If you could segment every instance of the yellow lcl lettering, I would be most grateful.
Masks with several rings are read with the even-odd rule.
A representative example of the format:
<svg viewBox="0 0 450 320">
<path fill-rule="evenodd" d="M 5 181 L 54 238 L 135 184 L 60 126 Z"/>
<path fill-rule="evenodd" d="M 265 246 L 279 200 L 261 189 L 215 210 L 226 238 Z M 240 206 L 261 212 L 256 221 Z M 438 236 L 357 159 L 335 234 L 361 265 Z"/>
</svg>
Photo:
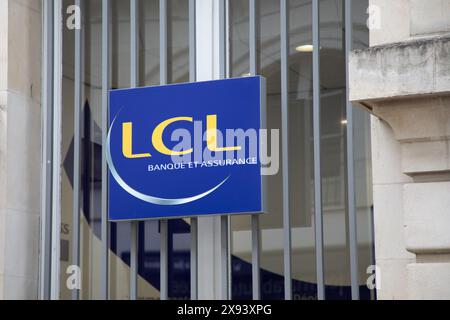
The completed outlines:
<svg viewBox="0 0 450 320">
<path fill-rule="evenodd" d="M 207 146 L 210 151 L 217 152 L 237 151 L 241 151 L 241 147 L 239 146 L 231 147 L 227 147 L 221 148 L 217 147 L 217 115 L 208 115 L 207 118 Z"/>
<path fill-rule="evenodd" d="M 176 156 L 189 154 L 193 152 L 192 148 L 188 150 L 179 152 L 168 149 L 162 140 L 164 131 L 170 124 L 181 121 L 193 122 L 193 117 L 175 117 L 177 118 L 172 118 L 165 121 L 159 124 L 154 131 L 152 137 L 152 142 L 155 149 L 161 153 L 167 155 L 172 156 Z"/>
<path fill-rule="evenodd" d="M 122 147 L 123 155 L 127 158 L 131 159 L 135 159 L 146 158 L 151 157 L 150 153 L 134 154 L 133 155 L 132 146 L 132 130 L 133 126 L 131 122 L 126 122 L 128 123 L 123 123 L 122 145 Z"/>
</svg>

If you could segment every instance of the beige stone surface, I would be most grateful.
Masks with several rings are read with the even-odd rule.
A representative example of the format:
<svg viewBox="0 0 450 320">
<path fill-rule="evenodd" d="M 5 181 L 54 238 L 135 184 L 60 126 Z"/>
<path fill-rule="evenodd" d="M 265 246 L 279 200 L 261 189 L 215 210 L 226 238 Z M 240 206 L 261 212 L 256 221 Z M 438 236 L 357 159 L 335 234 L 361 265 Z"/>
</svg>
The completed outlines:
<svg viewBox="0 0 450 320">
<path fill-rule="evenodd" d="M 401 145 L 396 139 L 392 128 L 384 121 L 376 117 L 371 117 L 372 153 L 372 159 L 373 185 L 389 184 L 400 184 L 412 182 L 411 178 L 403 173 L 401 169 Z"/>
<path fill-rule="evenodd" d="M 441 172 L 450 170 L 450 147 L 450 140 L 439 140 L 437 141 L 426 141 L 420 142 L 402 143 L 401 147 L 402 149 L 402 172 L 413 175 L 418 172 L 422 174 L 429 173 Z"/>
<path fill-rule="evenodd" d="M 9 227 L 5 230 L 6 239 L 4 253 L 7 258 L 4 262 L 4 275 L 11 276 L 20 277 L 37 280 L 38 272 L 38 264 L 39 240 L 39 215 L 25 212 L 8 209 L 5 215 L 4 222 Z"/>
<path fill-rule="evenodd" d="M 0 274 L 0 288 L 3 288 L 4 286 L 4 281 L 3 276 L 4 275 Z M 4 300 L 3 290 L 0 290 L 0 300 Z"/>
<path fill-rule="evenodd" d="M 420 175 L 439 174 L 445 172 L 450 172 L 450 96 L 423 96 L 421 97 L 384 100 L 373 103 L 373 113 L 388 123 L 401 149 L 401 168 L 396 168 L 396 170 L 413 177 Z"/>
<path fill-rule="evenodd" d="M 401 170 L 401 145 L 395 138 L 393 130 L 387 123 L 373 116 L 371 121 L 372 143 L 374 213 L 374 222 L 375 244 L 376 263 L 380 270 L 381 288 L 377 288 L 377 297 L 382 300 L 405 299 L 408 293 L 405 289 L 407 285 L 406 268 L 407 264 L 415 261 L 415 256 L 407 251 L 403 229 L 404 225 L 403 208 L 403 185 L 412 182 L 411 177 L 403 174 Z"/>
<path fill-rule="evenodd" d="M 5 266 L 5 253 L 6 241 L 5 243 L 6 235 L 6 229 L 5 220 L 6 222 L 5 216 L 6 210 L 1 208 L 0 209 L 0 277 L 4 274 Z M 0 297 L 2 293 L 1 285 L 0 288 Z"/>
<path fill-rule="evenodd" d="M 447 36 L 413 40 L 399 43 L 389 44 L 352 52 L 350 56 L 350 100 L 355 101 L 368 101 L 421 95 L 438 94 L 448 94 L 450 90 L 450 76 L 447 72 L 450 67 L 448 63 L 450 55 L 450 38 Z"/>
<path fill-rule="evenodd" d="M 0 105 L 0 159 L 3 161 L 0 161 L 0 177 L 2 178 L 6 177 L 7 163 L 6 164 L 7 148 L 7 109 L 6 105 Z M 6 206 L 6 179 L 0 179 L 0 210 Z"/>
<path fill-rule="evenodd" d="M 376 259 L 388 259 L 392 260 L 401 259 L 413 259 L 414 255 L 410 253 L 406 250 L 406 243 L 404 229 L 403 194 L 403 184 L 393 184 L 391 185 L 375 185 L 374 188 L 375 217 L 374 215 L 375 231 L 375 245 Z"/>
<path fill-rule="evenodd" d="M 372 119 L 372 140 L 375 222 L 376 261 L 381 270 L 382 286 L 378 290 L 378 297 L 382 299 L 413 299 L 450 298 L 450 232 L 450 196 L 450 63 L 450 16 L 446 13 L 450 7 L 450 0 L 421 1 L 417 0 L 390 1 L 386 0 L 372 0 L 370 5 L 379 5 L 381 12 L 381 29 L 371 29 L 371 44 L 376 46 L 352 53 L 350 59 L 350 99 L 363 103 L 379 120 Z"/>
<path fill-rule="evenodd" d="M 5 91 L 7 87 L 7 80 L 8 70 L 7 65 L 8 53 L 8 49 L 6 45 L 8 40 L 8 1 L 4 0 L 0 0 L 0 92 Z M 5 103 L 3 102 L 0 96 L 0 105 Z"/>
<path fill-rule="evenodd" d="M 408 288 L 407 265 L 415 261 L 408 259 L 397 259 L 393 260 L 387 259 L 381 259 L 377 261 L 377 265 L 379 269 L 380 284 L 381 284 L 379 288 L 377 288 L 377 298 L 380 300 L 403 300 L 408 299 L 408 293 L 407 286 Z"/>
<path fill-rule="evenodd" d="M 6 164 L 7 146 L 7 118 L 6 105 L 0 105 L 0 299 L 2 295 L 2 289 L 1 285 L 2 281 L 1 276 L 3 275 L 4 271 L 5 255 L 4 257 L 5 249 L 5 233 L 6 229 L 5 222 L 5 214 L 7 194 L 6 173 L 7 168 Z"/>
<path fill-rule="evenodd" d="M 40 104 L 41 27 L 40 0 L 0 0 L 0 299 L 37 299 L 37 290 L 39 239 L 40 175 L 41 149 Z"/>
<path fill-rule="evenodd" d="M 435 182 L 433 183 L 423 183 L 405 184 L 404 189 L 403 204 L 404 206 L 403 210 L 405 214 L 405 226 L 406 246 L 409 251 L 416 253 L 450 253 L 450 234 L 449 230 L 450 226 L 450 182 Z"/>
<path fill-rule="evenodd" d="M 371 46 L 402 41 L 410 36 L 410 17 L 409 0 L 370 0 L 369 3 L 374 9 L 372 10 L 379 10 L 379 24 L 380 28 L 372 28 L 370 31 L 370 42 Z"/>
<path fill-rule="evenodd" d="M 14 91 L 31 98 L 36 101 L 40 102 L 41 76 L 41 31 L 40 24 L 41 26 L 40 0 L 22 0 L 20 1 L 9 1 L 8 55 L 8 90 Z"/>
<path fill-rule="evenodd" d="M 435 34 L 445 33 L 450 31 L 450 15 L 448 14 L 450 11 L 450 0 L 410 0 L 410 32 L 412 36 L 421 36 Z"/>
<path fill-rule="evenodd" d="M 3 287 L 4 289 L 3 298 L 9 300 L 35 300 L 37 296 L 38 286 L 38 281 L 27 278 L 12 276 L 3 276 Z"/>
<path fill-rule="evenodd" d="M 40 106 L 30 98 L 14 93 L 8 93 L 8 132 L 7 146 L 8 150 L 7 157 L 8 164 L 7 179 L 8 190 L 7 207 L 11 209 L 32 212 L 35 214 L 39 213 L 40 203 L 40 181 L 41 143 Z"/>
<path fill-rule="evenodd" d="M 14 0 L 14 2 L 15 2 L 40 14 L 41 8 L 41 0 Z"/>
<path fill-rule="evenodd" d="M 450 136 L 450 96 L 446 95 L 442 96 L 438 94 L 434 96 L 411 97 L 404 99 L 402 96 L 394 100 L 385 100 L 374 103 L 373 108 L 374 113 L 388 123 L 393 129 L 396 139 L 401 142 L 410 142 L 423 141 L 442 140 Z"/>
<path fill-rule="evenodd" d="M 419 264 L 415 263 L 407 265 L 408 287 L 409 299 L 416 300 L 450 300 L 450 295 L 449 285 L 450 281 L 450 263 L 427 263 Z"/>
</svg>

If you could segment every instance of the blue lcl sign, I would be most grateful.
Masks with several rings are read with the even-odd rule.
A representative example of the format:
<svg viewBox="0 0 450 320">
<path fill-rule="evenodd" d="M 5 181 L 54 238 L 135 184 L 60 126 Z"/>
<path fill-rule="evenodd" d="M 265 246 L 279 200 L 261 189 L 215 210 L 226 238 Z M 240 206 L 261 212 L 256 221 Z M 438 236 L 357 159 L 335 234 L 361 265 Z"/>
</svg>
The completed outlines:
<svg viewBox="0 0 450 320">
<path fill-rule="evenodd" d="M 261 77 L 242 78 L 134 89 L 114 90 L 110 92 L 110 127 L 105 150 L 109 168 L 109 220 L 120 221 L 230 214 L 264 213 L 264 179 L 261 173 L 260 144 L 260 130 L 265 128 L 265 80 Z"/>
</svg>

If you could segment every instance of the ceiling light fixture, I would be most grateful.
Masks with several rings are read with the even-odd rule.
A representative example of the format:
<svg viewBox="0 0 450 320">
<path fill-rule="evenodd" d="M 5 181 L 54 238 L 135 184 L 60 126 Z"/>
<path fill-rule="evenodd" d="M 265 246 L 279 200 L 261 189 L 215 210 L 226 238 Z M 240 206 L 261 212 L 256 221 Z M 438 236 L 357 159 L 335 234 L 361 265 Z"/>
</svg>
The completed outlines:
<svg viewBox="0 0 450 320">
<path fill-rule="evenodd" d="M 296 51 L 304 53 L 309 53 L 313 52 L 314 46 L 310 44 L 305 44 L 307 45 L 301 45 L 296 47 Z"/>
</svg>

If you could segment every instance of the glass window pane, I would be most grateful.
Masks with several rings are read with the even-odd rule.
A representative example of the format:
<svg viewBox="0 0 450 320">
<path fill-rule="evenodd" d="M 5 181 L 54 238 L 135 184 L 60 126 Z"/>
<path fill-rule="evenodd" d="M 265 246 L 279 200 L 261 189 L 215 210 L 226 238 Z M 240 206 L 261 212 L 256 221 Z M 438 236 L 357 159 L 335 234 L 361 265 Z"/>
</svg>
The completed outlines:
<svg viewBox="0 0 450 320">
<path fill-rule="evenodd" d="M 351 298 L 350 285 L 350 261 L 347 229 L 348 223 L 346 185 L 347 168 L 346 163 L 346 80 L 344 36 L 344 12 L 343 1 L 329 0 L 321 0 L 320 5 L 320 35 L 321 45 L 320 52 L 321 74 L 321 123 L 322 181 L 322 197 L 324 232 L 324 268 L 327 299 L 347 299 Z"/>
<path fill-rule="evenodd" d="M 168 0 L 168 7 L 169 12 L 168 17 L 168 51 L 169 59 L 168 57 L 169 83 L 180 83 L 189 81 L 189 1 L 183 0 Z"/>
<path fill-rule="evenodd" d="M 140 17 L 139 40 L 140 58 L 139 62 L 140 68 L 140 84 L 144 86 L 157 85 L 160 83 L 160 67 L 159 63 L 160 59 L 160 40 L 159 33 L 160 35 L 159 14 L 159 0 L 140 0 Z"/>
</svg>

